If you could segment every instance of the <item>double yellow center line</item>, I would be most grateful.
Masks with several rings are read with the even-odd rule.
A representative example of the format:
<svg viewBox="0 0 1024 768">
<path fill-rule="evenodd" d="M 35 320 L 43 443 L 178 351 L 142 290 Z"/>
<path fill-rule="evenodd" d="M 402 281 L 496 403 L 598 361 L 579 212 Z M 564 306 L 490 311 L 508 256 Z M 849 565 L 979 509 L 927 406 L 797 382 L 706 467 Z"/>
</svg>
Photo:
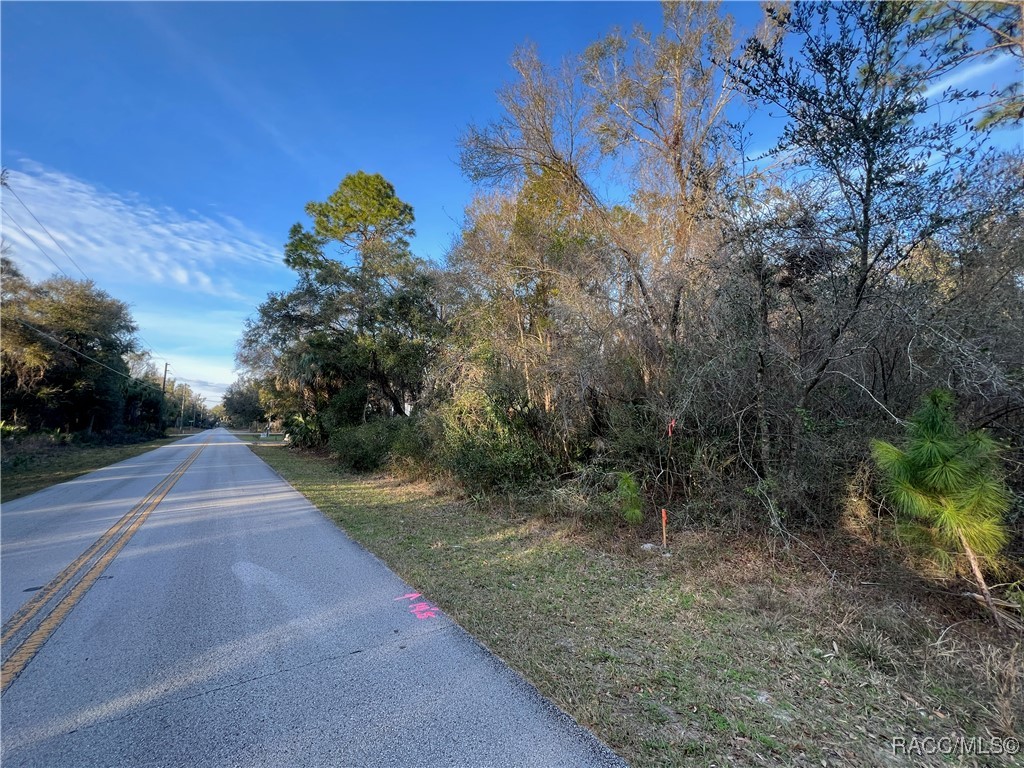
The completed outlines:
<svg viewBox="0 0 1024 768">
<path fill-rule="evenodd" d="M 82 597 L 86 593 L 194 462 L 208 443 L 209 439 L 194 451 L 136 505 L 4 623 L 0 640 L 6 657 L 0 666 L 0 694 L 6 691 Z M 42 617 L 35 628 L 10 654 L 6 653 L 8 643 L 36 618 L 48 603 L 71 584 L 62 598 Z"/>
</svg>

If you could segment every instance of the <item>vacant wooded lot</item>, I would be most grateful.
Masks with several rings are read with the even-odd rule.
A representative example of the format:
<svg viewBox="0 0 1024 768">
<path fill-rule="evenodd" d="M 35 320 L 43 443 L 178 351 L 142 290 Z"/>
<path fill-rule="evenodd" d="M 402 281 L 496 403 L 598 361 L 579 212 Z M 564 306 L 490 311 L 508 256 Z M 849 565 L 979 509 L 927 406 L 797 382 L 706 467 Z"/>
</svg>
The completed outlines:
<svg viewBox="0 0 1024 768">
<path fill-rule="evenodd" d="M 950 595 L 892 563 L 874 542 L 878 521 L 862 518 L 856 528 L 796 541 L 788 552 L 773 551 L 762 537 L 727 537 L 708 529 L 672 530 L 667 553 L 641 550 L 641 537 L 558 515 L 527 513 L 498 501 L 455 500 L 427 483 L 413 484 L 383 476 L 359 478 L 340 471 L 331 459 L 271 447 L 253 448 L 317 506 L 581 723 L 591 728 L 633 766 L 756 765 L 950 765 L 948 756 L 893 752 L 897 739 L 975 739 L 986 748 L 1020 731 L 1024 699 L 1024 660 L 1019 640 L 994 630 L 980 611 L 967 617 L 946 609 Z M 1021 758 L 1001 753 L 965 759 L 961 753 L 952 764 L 1013 765 Z"/>
<path fill-rule="evenodd" d="M 295 287 L 270 294 L 248 323 L 236 357 L 244 376 L 230 392 L 228 417 L 279 426 L 295 446 L 327 451 L 347 468 L 443 479 L 474 500 L 492 499 L 573 519 L 618 539 L 618 521 L 656 542 L 663 527 L 765 537 L 777 551 L 801 550 L 799 540 L 837 535 L 857 518 L 870 519 L 876 548 L 946 591 L 963 619 L 983 602 L 993 623 L 1018 631 L 1024 572 L 1024 236 L 1024 155 L 1004 139 L 1020 120 L 1020 83 L 987 92 L 957 88 L 966 70 L 993 55 L 1024 61 L 1018 6 L 890 3 L 796 3 L 792 8 L 768 7 L 758 31 L 737 33 L 724 9 L 715 3 L 666 3 L 660 29 L 613 30 L 555 67 L 533 46 L 512 55 L 513 77 L 497 93 L 497 118 L 465 127 L 459 139 L 459 163 L 477 191 L 444 264 L 429 263 L 411 251 L 414 210 L 383 175 L 348 173 L 326 200 L 308 202 L 283 251 Z"/>
</svg>

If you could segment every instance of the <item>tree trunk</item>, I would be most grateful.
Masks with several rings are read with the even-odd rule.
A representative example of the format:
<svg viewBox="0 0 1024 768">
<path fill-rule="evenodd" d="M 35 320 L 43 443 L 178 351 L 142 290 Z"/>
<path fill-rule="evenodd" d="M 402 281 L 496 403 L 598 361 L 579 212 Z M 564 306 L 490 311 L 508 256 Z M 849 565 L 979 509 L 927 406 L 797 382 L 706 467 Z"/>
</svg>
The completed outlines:
<svg viewBox="0 0 1024 768">
<path fill-rule="evenodd" d="M 998 627 L 1002 629 L 1004 625 L 1002 620 L 994 604 L 979 564 L 977 557 L 961 532 L 960 540 L 973 572 L 976 581 L 982 592 L 985 602 L 989 609 Z"/>
<path fill-rule="evenodd" d="M 758 250 L 755 266 L 758 284 L 757 353 L 756 381 L 755 390 L 756 401 L 758 460 L 761 472 L 765 480 L 771 483 L 770 471 L 770 438 L 767 414 L 767 362 L 770 340 L 769 309 L 769 282 L 763 255 Z"/>
</svg>

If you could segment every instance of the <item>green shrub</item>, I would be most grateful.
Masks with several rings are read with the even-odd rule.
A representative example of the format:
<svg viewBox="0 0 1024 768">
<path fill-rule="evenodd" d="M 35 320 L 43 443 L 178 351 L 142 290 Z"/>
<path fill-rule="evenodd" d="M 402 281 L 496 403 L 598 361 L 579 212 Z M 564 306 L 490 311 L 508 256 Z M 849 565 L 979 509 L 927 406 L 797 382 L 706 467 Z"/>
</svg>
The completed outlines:
<svg viewBox="0 0 1024 768">
<path fill-rule="evenodd" d="M 318 421 L 313 417 L 307 418 L 298 414 L 292 414 L 285 419 L 285 431 L 294 446 L 301 448 L 321 447 L 323 443 L 323 430 Z"/>
<path fill-rule="evenodd" d="M 545 465 L 545 457 L 535 442 L 526 436 L 505 434 L 497 431 L 488 431 L 472 434 L 464 433 L 451 436 L 443 458 L 444 467 L 452 472 L 464 487 L 471 492 L 495 492 L 506 493 L 523 491 L 535 485 L 544 473 L 541 468 Z"/>
<path fill-rule="evenodd" d="M 378 470 L 384 465 L 390 454 L 394 441 L 403 428 L 406 418 L 379 418 L 358 425 L 342 427 L 334 430 L 329 437 L 328 444 L 332 454 L 344 467 L 360 472 L 366 472 Z"/>
<path fill-rule="evenodd" d="M 621 513 L 624 520 L 631 525 L 638 525 L 643 522 L 643 500 L 639 485 L 631 473 L 622 471 L 619 475 L 616 491 Z"/>
<path fill-rule="evenodd" d="M 451 473 L 462 486 L 471 493 L 520 493 L 535 487 L 539 482 L 552 476 L 554 464 L 527 427 L 527 406 L 513 398 L 493 396 L 481 391 L 462 392 L 454 401 L 437 409 L 431 427 L 435 435 L 436 459 L 441 468 Z"/>
<path fill-rule="evenodd" d="M 391 439 L 388 460 L 390 467 L 401 473 L 419 476 L 429 475 L 434 468 L 432 461 L 432 439 L 421 418 L 413 417 L 395 420 L 397 424 Z"/>
</svg>

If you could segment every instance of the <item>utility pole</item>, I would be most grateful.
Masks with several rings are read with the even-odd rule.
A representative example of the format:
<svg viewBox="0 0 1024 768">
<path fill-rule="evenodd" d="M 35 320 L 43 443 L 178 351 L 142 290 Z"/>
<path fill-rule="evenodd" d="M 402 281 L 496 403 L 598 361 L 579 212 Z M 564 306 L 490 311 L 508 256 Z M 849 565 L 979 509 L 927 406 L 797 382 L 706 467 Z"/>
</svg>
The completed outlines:
<svg viewBox="0 0 1024 768">
<path fill-rule="evenodd" d="M 165 396 L 166 392 L 166 387 L 167 375 L 169 366 L 169 362 L 165 362 L 165 368 L 163 376 L 162 390 L 162 396 Z"/>
<path fill-rule="evenodd" d="M 182 384 L 182 399 L 180 412 L 179 427 L 180 434 L 183 434 L 184 430 L 183 428 L 184 424 L 184 413 L 186 388 Z"/>
</svg>

